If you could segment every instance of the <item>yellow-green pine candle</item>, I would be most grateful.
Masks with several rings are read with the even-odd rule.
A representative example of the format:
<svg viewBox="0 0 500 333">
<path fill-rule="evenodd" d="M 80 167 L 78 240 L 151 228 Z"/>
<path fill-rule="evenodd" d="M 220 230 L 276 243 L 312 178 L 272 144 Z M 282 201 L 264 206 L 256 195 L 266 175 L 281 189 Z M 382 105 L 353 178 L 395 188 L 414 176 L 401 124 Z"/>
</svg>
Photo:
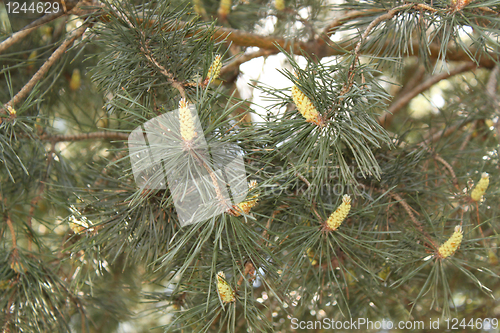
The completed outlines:
<svg viewBox="0 0 500 333">
<path fill-rule="evenodd" d="M 312 248 L 308 248 L 306 252 L 308 257 L 310 261 L 312 266 L 314 266 L 319 262 L 314 258 L 316 258 L 316 254 L 314 250 Z"/>
<path fill-rule="evenodd" d="M 257 204 L 258 199 L 258 194 L 255 195 L 248 199 L 250 200 L 242 202 L 238 204 L 239 209 L 246 214 L 248 214 L 253 207 Z M 253 180 L 249 182 L 249 188 L 252 189 L 256 187 L 257 186 L 257 182 L 254 180 Z"/>
<path fill-rule="evenodd" d="M 179 102 L 179 112 L 180 130 L 182 139 L 186 142 L 190 142 L 196 135 L 194 123 L 189 105 L 187 101 L 183 97 Z"/>
<path fill-rule="evenodd" d="M 222 66 L 221 57 L 220 55 L 216 55 L 214 60 L 211 65 L 208 71 L 207 78 L 212 81 L 218 78 L 219 77 Z"/>
<path fill-rule="evenodd" d="M 453 234 L 443 245 L 442 244 L 438 250 L 438 252 L 441 258 L 446 258 L 454 254 L 457 249 L 459 248 L 463 238 L 463 234 L 462 227 L 459 225 L 455 227 L 455 229 Z"/>
<path fill-rule="evenodd" d="M 275 0 L 275 8 L 280 11 L 284 10 L 285 8 L 285 1 L 283 0 Z"/>
<path fill-rule="evenodd" d="M 69 87 L 72 91 L 75 91 L 79 89 L 81 85 L 81 75 L 79 69 L 74 69 L 70 80 Z"/>
<path fill-rule="evenodd" d="M 221 271 L 217 273 L 217 288 L 219 296 L 224 303 L 230 303 L 235 301 L 235 293 L 234 291 L 225 279 L 225 273 Z"/>
<path fill-rule="evenodd" d="M 326 222 L 327 227 L 331 230 L 335 230 L 340 227 L 340 226 L 343 222 L 347 216 L 351 208 L 351 200 L 350 196 L 346 194 L 346 195 L 343 196 L 341 205 L 337 208 L 335 212 L 332 213 Z"/>
<path fill-rule="evenodd" d="M 483 172 L 481 179 L 471 193 L 471 197 L 473 201 L 480 201 L 487 189 L 489 184 L 489 174 L 485 172 L 484 174 Z"/>
<path fill-rule="evenodd" d="M 203 7 L 202 1 L 200 0 L 194 0 L 194 9 L 197 14 L 201 16 L 205 15 L 206 13 Z"/>
<path fill-rule="evenodd" d="M 321 125 L 320 115 L 310 99 L 296 86 L 293 86 L 291 90 L 292 94 L 292 98 L 295 105 L 296 105 L 297 109 L 302 115 L 305 118 L 306 122 L 314 123 L 319 126 Z"/>
<path fill-rule="evenodd" d="M 220 3 L 218 11 L 219 16 L 223 19 L 225 19 L 230 12 L 231 11 L 231 7 L 232 1 L 230 0 L 221 0 Z"/>
</svg>

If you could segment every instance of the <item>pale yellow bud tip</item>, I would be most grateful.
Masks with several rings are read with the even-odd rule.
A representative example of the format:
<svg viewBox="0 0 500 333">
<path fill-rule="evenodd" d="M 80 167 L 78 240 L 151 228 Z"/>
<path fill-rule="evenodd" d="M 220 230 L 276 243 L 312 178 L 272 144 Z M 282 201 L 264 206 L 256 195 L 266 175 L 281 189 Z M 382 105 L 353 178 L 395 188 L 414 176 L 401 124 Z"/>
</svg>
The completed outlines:
<svg viewBox="0 0 500 333">
<path fill-rule="evenodd" d="M 455 229 L 453 234 L 443 245 L 442 244 L 438 250 L 439 256 L 442 258 L 446 258 L 454 254 L 456 250 L 460 247 L 463 238 L 463 234 L 462 227 L 459 225 L 455 227 Z"/>
<path fill-rule="evenodd" d="M 7 106 L 8 111 L 10 115 L 16 115 L 17 112 L 16 111 L 13 107 L 9 105 L 10 106 Z"/>
</svg>

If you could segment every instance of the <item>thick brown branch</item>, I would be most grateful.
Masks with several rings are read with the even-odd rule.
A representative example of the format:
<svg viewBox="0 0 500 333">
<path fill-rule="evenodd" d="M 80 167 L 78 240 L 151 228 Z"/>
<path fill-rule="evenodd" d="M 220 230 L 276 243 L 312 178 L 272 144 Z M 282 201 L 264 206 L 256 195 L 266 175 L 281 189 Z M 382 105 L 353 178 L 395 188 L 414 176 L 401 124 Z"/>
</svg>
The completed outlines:
<svg viewBox="0 0 500 333">
<path fill-rule="evenodd" d="M 92 140 L 96 139 L 117 140 L 128 140 L 128 133 L 110 132 L 92 132 L 90 133 L 86 133 L 70 135 L 44 135 L 39 138 L 43 141 L 53 142 L 72 141 Z"/>
<path fill-rule="evenodd" d="M 263 56 L 267 56 L 271 55 L 276 54 L 280 51 L 276 50 L 270 50 L 262 49 L 252 53 L 244 54 L 241 55 L 235 58 L 235 59 L 228 63 L 221 69 L 220 74 L 221 76 L 226 73 L 238 67 L 242 64 L 250 60 Z"/>
<path fill-rule="evenodd" d="M 217 40 L 223 40 L 234 45 L 248 47 L 260 47 L 258 48 L 279 52 L 277 45 L 294 53 L 300 55 L 304 53 L 316 56 L 320 58 L 330 56 L 343 55 L 352 51 L 354 46 L 350 40 L 337 43 L 337 47 L 329 47 L 325 42 L 325 35 L 321 34 L 315 40 L 307 42 L 272 36 L 262 36 L 257 34 L 236 29 L 221 27 L 217 27 L 212 37 Z M 447 51 L 447 60 L 452 61 L 471 61 L 468 54 L 454 45 L 450 45 Z M 493 68 L 495 65 L 496 54 L 490 53 L 480 57 L 477 61 L 479 67 Z M 427 46 L 423 52 L 429 52 L 430 58 L 435 59 L 439 57 L 442 46 L 441 44 L 434 43 Z M 175 31 L 183 29 L 187 27 L 187 22 L 177 22 L 174 24 L 170 24 L 161 28 L 165 31 Z M 420 45 L 418 40 L 414 40 L 407 48 L 412 52 L 408 55 L 418 55 L 420 51 Z M 185 36 L 188 37 L 200 32 L 210 27 L 201 28 Z M 387 41 L 381 51 L 392 46 L 390 41 Z M 471 48 L 469 53 L 474 54 L 478 53 L 476 49 Z M 340 23 L 331 22 L 332 29 Z M 143 18 L 137 18 L 137 23 L 143 23 Z M 153 19 L 150 23 L 152 25 L 156 24 Z M 378 54 L 371 54 L 368 50 L 366 54 L 376 55 Z M 421 6 L 415 5 L 416 7 L 421 9 Z M 102 20 L 107 20 L 103 15 Z M 361 14 L 357 13 L 353 18 Z"/>
</svg>

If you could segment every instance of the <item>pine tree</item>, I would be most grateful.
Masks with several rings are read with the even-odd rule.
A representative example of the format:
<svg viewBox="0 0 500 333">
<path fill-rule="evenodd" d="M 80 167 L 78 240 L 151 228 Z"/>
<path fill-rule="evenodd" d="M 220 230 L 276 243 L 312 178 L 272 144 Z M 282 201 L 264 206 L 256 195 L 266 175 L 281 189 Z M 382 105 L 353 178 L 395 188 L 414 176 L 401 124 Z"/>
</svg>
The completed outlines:
<svg viewBox="0 0 500 333">
<path fill-rule="evenodd" d="M 500 1 L 440 0 L 389 0 L 351 1 L 304 0 L 80 1 L 28 2 L 0 3 L 0 205 L 0 327 L 3 332 L 327 332 L 333 322 L 364 319 L 376 322 L 422 321 L 428 331 L 430 321 L 441 319 L 440 330 L 496 328 L 499 300 L 498 250 L 500 106 L 497 95 L 499 69 Z M 246 63 L 261 57 L 264 61 L 279 54 L 285 59 L 277 74 L 289 81 L 288 89 L 255 81 L 250 86 L 266 98 L 265 110 L 242 97 L 236 83 Z M 372 325 L 358 327 L 365 332 L 380 330 Z"/>
</svg>

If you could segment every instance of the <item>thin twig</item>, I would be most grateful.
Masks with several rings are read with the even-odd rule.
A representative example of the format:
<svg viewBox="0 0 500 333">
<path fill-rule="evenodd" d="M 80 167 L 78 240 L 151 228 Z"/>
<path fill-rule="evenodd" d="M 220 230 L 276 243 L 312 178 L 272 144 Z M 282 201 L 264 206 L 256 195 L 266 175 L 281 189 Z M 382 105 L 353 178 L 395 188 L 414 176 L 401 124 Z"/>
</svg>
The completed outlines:
<svg viewBox="0 0 500 333">
<path fill-rule="evenodd" d="M 435 84 L 443 80 L 451 77 L 460 73 L 476 68 L 475 64 L 471 62 L 459 65 L 448 72 L 442 73 L 431 77 L 422 83 L 417 86 L 413 89 L 396 100 L 388 109 L 388 113 L 393 115 L 405 106 L 415 97 L 421 93 L 425 91 L 431 87 Z M 384 115 L 379 118 L 379 122 L 383 123 L 386 116 Z"/>
<path fill-rule="evenodd" d="M 244 277 L 248 274 L 254 275 L 255 273 L 255 268 L 252 262 L 250 261 L 248 261 L 245 265 L 244 271 L 242 275 L 240 277 L 237 283 L 238 287 L 243 283 L 244 279 Z"/>
<path fill-rule="evenodd" d="M 439 141 L 441 138 L 446 137 L 454 133 L 460 128 L 466 125 L 472 121 L 474 120 L 470 118 L 457 124 L 453 125 L 438 132 L 434 134 L 432 134 L 426 137 L 422 143 L 426 145 Z"/>
<path fill-rule="evenodd" d="M 412 209 L 408 204 L 399 194 L 391 192 L 389 192 L 389 195 L 395 199 L 405 210 L 409 217 L 416 227 L 428 240 L 436 249 L 438 248 L 437 244 L 435 242 L 430 236 L 424 229 L 424 227 L 420 221 L 418 221 L 412 211 L 413 207 Z"/>
<path fill-rule="evenodd" d="M 73 141 L 92 140 L 97 139 L 120 140 L 128 140 L 128 133 L 112 132 L 91 132 L 89 133 L 85 133 L 69 135 L 44 135 L 39 138 L 43 141 L 54 142 Z"/>
<path fill-rule="evenodd" d="M 439 155 L 436 153 L 434 153 L 433 156 L 434 159 L 442 163 L 448 170 L 452 178 L 452 182 L 455 187 L 459 192 L 460 190 L 460 189 L 458 185 L 458 181 L 456 175 L 452 166 L 445 160 Z"/>
<path fill-rule="evenodd" d="M 500 111 L 499 104 L 496 92 L 497 90 L 498 79 L 498 75 L 500 71 L 500 68 L 497 64 L 492 71 L 491 71 L 489 79 L 486 86 L 486 91 L 488 95 L 492 100 L 494 105 L 496 116 L 500 115 Z M 500 141 L 500 122 L 498 119 L 496 125 L 495 123 L 495 128 L 497 136 L 497 137 Z"/>
<path fill-rule="evenodd" d="M 50 150 L 47 157 L 47 170 L 40 182 L 40 186 L 35 197 L 31 200 L 29 213 L 27 219 L 27 224 L 30 234 L 28 238 L 28 251 L 30 251 L 31 253 L 33 240 L 31 236 L 32 226 L 32 219 L 34 215 L 35 210 L 39 200 L 42 198 L 43 193 L 45 189 L 45 181 L 49 175 L 50 169 L 51 164 L 53 160 L 53 156 L 55 149 L 55 142 L 53 142 Z"/>
<path fill-rule="evenodd" d="M 70 45 L 85 32 L 89 24 L 85 24 L 80 27 L 72 32 L 65 40 L 51 55 L 40 68 L 32 77 L 28 82 L 9 102 L 4 105 L 4 114 L 8 108 L 8 107 L 12 107 L 12 108 L 28 95 L 34 87 L 43 77 L 52 66 L 65 52 Z"/>
<path fill-rule="evenodd" d="M 386 10 L 377 8 L 378 9 L 372 9 L 357 11 L 352 11 L 345 13 L 339 17 L 338 17 L 327 26 L 323 31 L 322 36 L 325 37 L 329 37 L 336 33 L 337 28 L 349 21 L 365 16 L 375 13 L 381 12 Z"/>
<path fill-rule="evenodd" d="M 425 66 L 419 65 L 411 77 L 405 85 L 405 86 L 400 89 L 395 96 L 393 100 L 393 104 L 412 90 L 421 82 L 425 74 Z M 391 113 L 387 112 L 380 116 L 378 120 L 381 125 L 385 128 L 389 127 L 396 113 L 395 111 L 391 112 Z"/>
<path fill-rule="evenodd" d="M 118 17 L 124 20 L 131 29 L 136 30 L 140 32 L 142 37 L 140 48 L 147 60 L 151 63 L 166 77 L 168 82 L 175 88 L 178 90 L 182 98 L 186 99 L 185 90 L 183 84 L 177 81 L 172 73 L 171 73 L 157 61 L 147 45 L 147 37 L 143 30 L 138 27 L 131 22 L 127 16 L 119 11 L 115 6 L 111 5 L 111 7 L 114 11 L 114 14 Z"/>
<path fill-rule="evenodd" d="M 260 49 L 277 50 L 277 46 L 289 50 L 295 54 L 300 55 L 304 53 L 313 54 L 321 58 L 330 56 L 343 55 L 352 51 L 353 47 L 351 39 L 339 42 L 337 47 L 327 47 L 323 52 L 319 52 L 320 46 L 324 46 L 324 35 L 320 34 L 315 40 L 307 42 L 273 36 L 263 36 L 253 33 L 241 30 L 216 26 L 212 38 L 219 41 L 223 40 L 227 43 L 232 43 L 235 45 L 249 47 L 259 47 Z M 421 46 L 419 40 L 414 40 L 408 45 L 408 49 L 412 50 L 412 54 L 417 54 L 420 52 L 425 52 L 429 54 L 430 58 L 435 59 L 441 54 L 442 45 L 438 43 L 431 43 L 425 50 L 421 50 Z M 447 60 L 452 61 L 471 61 L 468 53 L 460 49 L 457 50 L 455 45 L 450 44 L 447 53 Z M 493 68 L 495 65 L 496 54 L 489 53 L 477 60 L 479 67 Z M 188 26 L 188 22 L 176 21 L 175 24 L 170 24 L 158 27 L 164 31 L 175 31 L 184 29 Z M 187 34 L 186 37 L 192 36 L 214 26 L 207 26 L 201 27 Z M 148 16 L 149 26 L 158 26 L 154 17 Z M 140 13 L 135 20 L 139 23 L 146 21 Z M 390 47 L 390 41 L 386 41 L 382 49 Z M 476 54 L 476 49 L 470 48 L 470 54 Z M 108 20 L 104 14 L 100 19 L 103 20 Z M 421 8 L 421 6 L 413 5 L 417 8 Z M 106 14 L 117 15 L 112 12 Z"/>
<path fill-rule="evenodd" d="M 13 256 L 17 254 L 17 239 L 14 227 L 10 217 L 7 213 L 5 216 L 5 218 L 6 222 L 9 228 L 9 229 L 11 236 L 13 252 Z"/>
<path fill-rule="evenodd" d="M 25 27 L 21 30 L 13 34 L 8 38 L 0 43 L 0 53 L 1 53 L 11 46 L 20 41 L 38 27 L 67 14 L 66 12 L 60 11 L 59 12 L 48 14 L 34 21 Z"/>
<path fill-rule="evenodd" d="M 401 6 L 396 7 L 388 11 L 386 14 L 379 16 L 370 23 L 365 30 L 357 44 L 355 48 L 353 53 L 354 57 L 349 73 L 348 79 L 344 86 L 342 90 L 341 95 L 343 95 L 348 92 L 351 88 L 354 81 L 354 70 L 357 62 L 359 58 L 359 53 L 362 45 L 368 36 L 371 32 L 377 25 L 383 21 L 389 20 L 393 18 L 398 12 L 409 7 L 413 6 L 413 4 L 406 4 Z"/>
<path fill-rule="evenodd" d="M 167 77 L 168 82 L 175 88 L 178 90 L 182 98 L 186 98 L 185 91 L 183 85 L 184 84 L 179 83 L 174 77 L 172 73 L 171 73 L 156 60 L 147 46 L 148 45 L 141 45 L 140 48 L 141 50 L 144 54 L 147 59 L 155 66 L 156 66 L 160 73 Z"/>
<path fill-rule="evenodd" d="M 478 120 L 477 120 L 473 122 L 471 126 L 468 130 L 468 133 L 458 150 L 460 152 L 461 152 L 465 149 L 467 145 L 470 141 L 473 135 L 478 122 Z M 459 154 L 456 154 L 456 158 L 457 157 L 453 162 L 452 160 L 451 166 L 454 166 L 459 159 Z"/>
</svg>

